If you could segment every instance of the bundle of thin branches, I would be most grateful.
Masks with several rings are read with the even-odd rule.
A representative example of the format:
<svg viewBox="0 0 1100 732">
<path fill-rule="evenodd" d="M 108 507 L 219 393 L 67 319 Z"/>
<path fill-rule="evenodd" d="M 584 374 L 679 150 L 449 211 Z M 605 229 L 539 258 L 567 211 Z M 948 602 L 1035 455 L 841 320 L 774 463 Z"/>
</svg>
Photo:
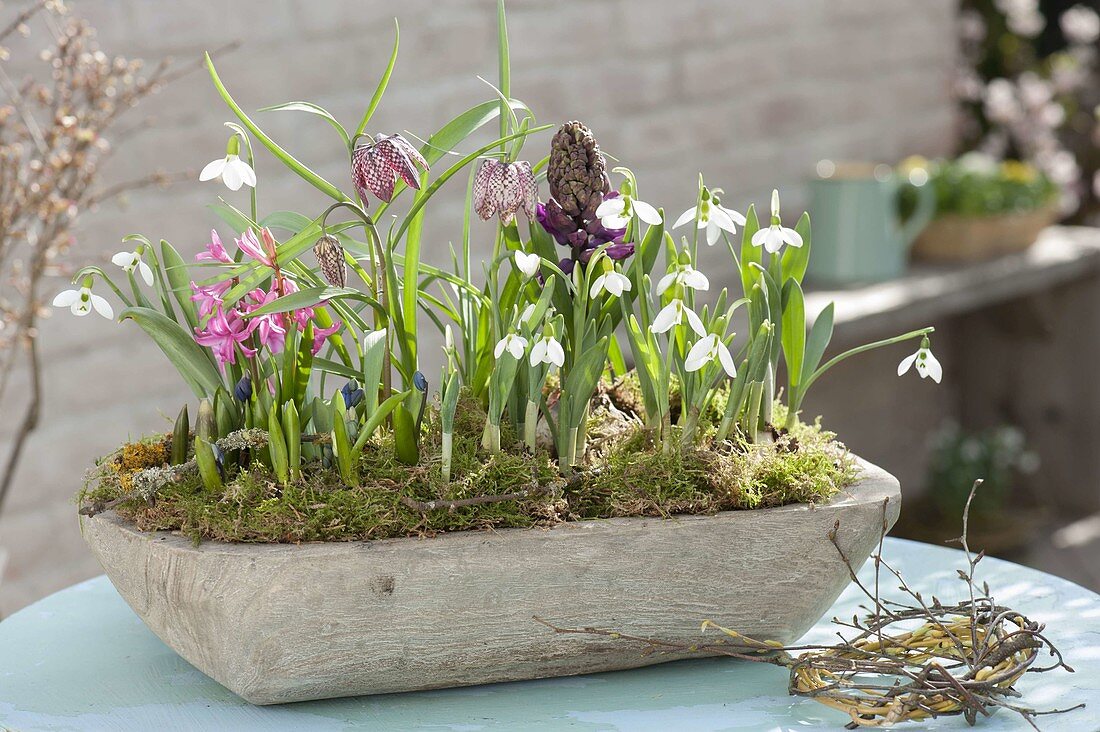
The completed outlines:
<svg viewBox="0 0 1100 732">
<path fill-rule="evenodd" d="M 1058 670 L 1074 671 L 1043 632 L 1044 626 L 995 601 L 987 584 L 977 585 L 973 575 L 985 553 L 972 554 L 966 541 L 970 505 L 981 481 L 976 481 L 964 510 L 961 544 L 969 566 L 957 573 L 966 586 L 970 598 L 947 606 L 933 596 L 930 603 L 908 586 L 901 574 L 882 558 L 882 541 L 888 528 L 884 504 L 882 535 L 877 553 L 872 555 L 875 567 L 873 590 L 861 582 L 837 539 L 838 521 L 828 536 L 849 570 L 854 583 L 871 602 L 865 617 L 854 616 L 850 621 L 833 618 L 834 623 L 848 630 L 850 636 L 831 646 L 786 646 L 774 641 L 756 640 L 707 620 L 701 629 L 715 628 L 733 640 L 691 645 L 635 636 L 595 628 L 565 629 L 535 618 L 556 632 L 600 635 L 645 643 L 644 653 L 693 651 L 779 665 L 790 670 L 789 694 L 808 697 L 849 714 L 848 728 L 884 726 L 945 716 L 962 715 L 970 724 L 1000 708 L 1016 712 L 1037 729 L 1034 719 L 1040 715 L 1066 712 L 1071 709 L 1036 710 L 1015 702 L 1022 695 L 1014 686 L 1025 673 Z M 909 602 L 903 603 L 883 599 L 879 589 L 883 570 L 898 581 Z M 1055 660 L 1042 668 L 1034 665 L 1044 651 Z"/>
</svg>

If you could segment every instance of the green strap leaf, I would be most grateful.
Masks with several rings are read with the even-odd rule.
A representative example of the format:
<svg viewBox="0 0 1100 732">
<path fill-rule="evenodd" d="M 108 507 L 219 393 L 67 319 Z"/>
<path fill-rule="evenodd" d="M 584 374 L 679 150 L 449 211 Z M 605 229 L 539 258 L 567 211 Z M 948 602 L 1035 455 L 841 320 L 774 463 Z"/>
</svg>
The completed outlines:
<svg viewBox="0 0 1100 732">
<path fill-rule="evenodd" d="M 808 213 L 803 213 L 794 229 L 803 239 L 803 247 L 796 247 L 786 246 L 782 256 L 782 268 L 784 278 L 793 279 L 797 282 L 801 283 L 807 270 L 811 248 L 811 238 L 810 219 Z"/>
<path fill-rule="evenodd" d="M 247 115 L 229 93 L 218 75 L 209 53 L 205 55 L 205 64 L 217 91 L 230 109 L 247 129 L 276 157 L 300 177 L 325 194 L 338 201 L 352 201 L 344 193 L 296 159 L 262 131 Z"/>
<path fill-rule="evenodd" d="M 783 321 L 781 331 L 782 347 L 787 366 L 789 383 L 792 389 L 800 384 L 802 379 L 806 339 L 804 299 L 802 290 L 796 279 L 789 279 L 784 287 L 785 297 L 785 304 L 782 315 Z"/>
<path fill-rule="evenodd" d="M 196 343 L 191 334 L 177 323 L 156 310 L 140 307 L 131 307 L 123 310 L 119 316 L 119 322 L 132 318 L 149 335 L 165 354 L 198 398 L 212 397 L 222 383 L 220 375 L 207 356 L 203 348 Z"/>
<path fill-rule="evenodd" d="M 296 111 L 303 112 L 319 116 L 328 121 L 333 128 L 339 133 L 345 145 L 350 149 L 350 136 L 344 128 L 333 115 L 323 108 L 318 105 L 309 102 L 297 101 L 260 108 L 258 112 L 277 111 Z"/>
<path fill-rule="evenodd" d="M 375 112 L 387 87 L 395 65 L 398 53 L 400 37 L 399 25 L 395 17 L 394 21 L 395 31 L 393 48 L 386 68 L 377 85 L 371 100 L 356 130 L 357 135 L 364 132 Z"/>
<path fill-rule="evenodd" d="M 815 320 L 811 329 L 807 345 L 805 357 L 803 364 L 801 383 L 805 383 L 817 368 L 821 361 L 832 336 L 834 325 L 834 303 L 830 302 L 822 311 Z"/>
</svg>

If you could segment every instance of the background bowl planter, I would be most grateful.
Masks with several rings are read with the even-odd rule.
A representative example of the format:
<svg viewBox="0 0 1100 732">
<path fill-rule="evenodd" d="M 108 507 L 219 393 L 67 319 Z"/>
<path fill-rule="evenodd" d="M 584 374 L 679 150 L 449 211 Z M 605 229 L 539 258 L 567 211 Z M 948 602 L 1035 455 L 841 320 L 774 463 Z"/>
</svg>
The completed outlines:
<svg viewBox="0 0 1100 732">
<path fill-rule="evenodd" d="M 142 533 L 110 513 L 82 519 L 83 534 L 117 590 L 151 630 L 190 663 L 251 703 L 266 704 L 569 675 L 631 668 L 678 659 L 677 654 L 643 656 L 636 645 L 601 637 L 556 635 L 531 619 L 537 615 L 558 626 L 597 626 L 684 642 L 698 637 L 701 620 L 709 618 L 754 637 L 792 643 L 825 613 L 849 581 L 849 572 L 828 539 L 828 532 L 839 519 L 838 540 L 857 569 L 879 541 L 884 516 L 891 527 L 900 513 L 900 489 L 895 477 L 861 460 L 861 479 L 826 503 L 729 512 L 708 516 L 608 519 L 561 524 L 552 528 L 450 533 L 431 538 L 293 545 L 201 543 L 168 532 Z"/>
<path fill-rule="evenodd" d="M 1041 231 L 1058 220 L 1059 212 L 1056 203 L 1028 212 L 987 216 L 966 216 L 955 214 L 945 214 L 932 221 L 915 240 L 912 250 L 913 258 L 925 261 L 954 262 L 977 261 L 1027 249 L 1036 241 Z"/>
</svg>

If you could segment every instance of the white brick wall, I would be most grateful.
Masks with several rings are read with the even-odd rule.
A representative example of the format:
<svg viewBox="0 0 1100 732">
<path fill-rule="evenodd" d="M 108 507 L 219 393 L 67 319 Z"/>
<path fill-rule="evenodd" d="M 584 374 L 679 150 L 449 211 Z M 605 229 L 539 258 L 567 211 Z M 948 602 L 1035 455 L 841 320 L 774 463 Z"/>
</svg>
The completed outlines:
<svg viewBox="0 0 1100 732">
<path fill-rule="evenodd" d="M 952 122 L 949 81 L 953 58 L 954 0 L 735 0 L 514 0 L 509 6 L 513 59 L 513 94 L 529 102 L 542 122 L 584 119 L 597 133 L 605 149 L 637 171 L 647 199 L 677 213 L 690 204 L 698 169 L 727 192 L 726 202 L 742 210 L 777 185 L 787 192 L 785 209 L 793 213 L 802 202 L 801 182 L 820 158 L 894 160 L 911 153 L 938 154 L 951 148 Z M 403 2 L 336 0 L 72 0 L 73 8 L 96 23 L 105 50 L 154 59 L 168 53 L 182 62 L 236 39 L 242 49 L 218 62 L 222 77 L 246 110 L 298 98 L 323 104 L 347 125 L 354 127 L 390 51 L 394 14 L 402 20 L 402 55 L 373 129 L 383 131 L 406 130 L 424 136 L 489 93 L 475 76 L 496 77 L 493 0 L 407 0 Z M 59 313 L 42 324 L 48 395 L 42 427 L 30 444 L 17 485 L 0 520 L 0 542 L 13 556 L 0 590 L 0 610 L 8 612 L 99 569 L 80 543 L 71 499 L 85 467 L 124 438 L 163 428 L 189 394 L 137 327 Z M 201 72 L 171 86 L 137 113 L 156 116 L 155 125 L 136 134 L 109 172 L 113 180 L 139 176 L 155 168 L 196 169 L 220 153 L 225 137 L 220 123 L 231 118 Z M 133 194 L 128 211 L 109 206 L 84 218 L 73 260 L 106 259 L 127 232 L 167 238 L 187 253 L 198 249 L 217 220 L 202 207 L 221 193 L 244 202 L 213 183 Z M 323 121 L 303 114 L 256 114 L 272 135 L 328 179 L 347 187 L 346 159 L 336 136 Z M 263 157 L 258 165 L 263 209 L 317 210 L 323 198 Z M 446 242 L 459 236 L 462 183 L 457 181 L 429 224 L 427 243 L 442 261 Z M 532 158 L 541 156 L 549 136 L 532 142 Z M 1 444 L 7 420 L 18 406 L 10 402 L 0 423 Z M 10 61 L 13 70 L 28 68 L 26 52 Z"/>
</svg>

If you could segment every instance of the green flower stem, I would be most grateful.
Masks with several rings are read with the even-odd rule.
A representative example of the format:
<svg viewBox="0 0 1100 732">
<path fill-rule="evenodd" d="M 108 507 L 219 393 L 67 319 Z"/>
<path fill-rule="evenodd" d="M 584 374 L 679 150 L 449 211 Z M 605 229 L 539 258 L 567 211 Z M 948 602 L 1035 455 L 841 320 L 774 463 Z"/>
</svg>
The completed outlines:
<svg viewBox="0 0 1100 732">
<path fill-rule="evenodd" d="M 793 393 L 790 395 L 789 414 L 787 422 L 788 429 L 797 423 L 797 414 L 806 393 L 815 381 L 833 366 L 855 355 L 879 348 L 885 347 L 916 338 L 922 338 L 934 332 L 935 328 L 930 326 L 890 338 L 877 341 L 850 349 L 834 357 L 818 368 L 813 373 L 798 389 L 797 395 Z"/>
<path fill-rule="evenodd" d="M 539 403 L 528 399 L 525 412 L 525 441 L 528 448 L 533 452 L 536 447 L 537 429 L 537 425 L 539 413 Z"/>
</svg>

